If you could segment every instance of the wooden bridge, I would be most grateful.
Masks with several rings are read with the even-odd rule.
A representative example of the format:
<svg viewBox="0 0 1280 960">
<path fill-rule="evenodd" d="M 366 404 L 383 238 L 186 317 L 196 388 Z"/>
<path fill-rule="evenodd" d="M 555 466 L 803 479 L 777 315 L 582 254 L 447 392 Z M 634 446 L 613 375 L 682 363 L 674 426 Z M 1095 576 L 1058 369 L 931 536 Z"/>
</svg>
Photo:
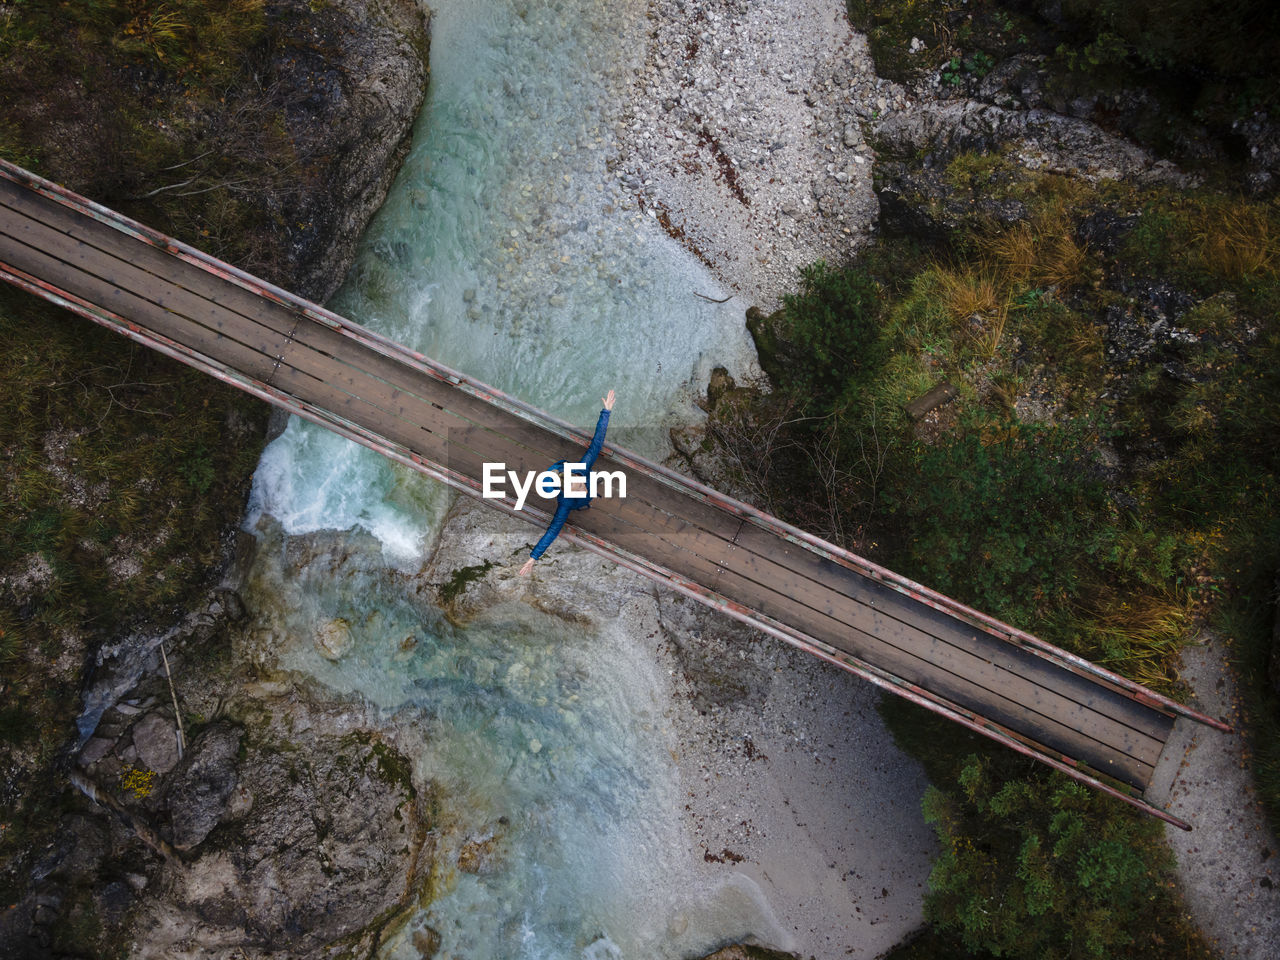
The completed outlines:
<svg viewBox="0 0 1280 960">
<path fill-rule="evenodd" d="M 597 500 L 591 510 L 576 512 L 564 535 L 594 551 L 1183 828 L 1188 826 L 1144 798 L 1178 715 L 1228 730 L 1223 724 L 618 447 L 607 445 L 596 469 L 625 471 L 627 497 Z M 485 462 L 505 462 L 510 470 L 537 471 L 583 450 L 586 433 L 321 308 L 9 164 L 0 162 L 0 276 L 35 294 L 477 497 Z M 546 523 L 548 502 L 532 500 L 518 513 L 512 501 L 484 501 L 537 524 Z"/>
</svg>

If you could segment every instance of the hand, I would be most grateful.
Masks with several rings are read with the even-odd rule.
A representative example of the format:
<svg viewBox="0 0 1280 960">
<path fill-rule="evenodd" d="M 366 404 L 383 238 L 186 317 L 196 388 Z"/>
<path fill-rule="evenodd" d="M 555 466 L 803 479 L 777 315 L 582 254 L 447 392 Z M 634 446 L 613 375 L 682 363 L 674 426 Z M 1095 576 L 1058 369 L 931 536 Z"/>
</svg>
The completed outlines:
<svg viewBox="0 0 1280 960">
<path fill-rule="evenodd" d="M 610 389 L 606 397 L 603 398 L 603 408 L 611 411 L 615 402 L 615 393 L 613 389 Z"/>
<path fill-rule="evenodd" d="M 520 569 L 519 574 L 522 577 L 527 577 L 530 573 L 536 561 L 531 556 Z"/>
</svg>

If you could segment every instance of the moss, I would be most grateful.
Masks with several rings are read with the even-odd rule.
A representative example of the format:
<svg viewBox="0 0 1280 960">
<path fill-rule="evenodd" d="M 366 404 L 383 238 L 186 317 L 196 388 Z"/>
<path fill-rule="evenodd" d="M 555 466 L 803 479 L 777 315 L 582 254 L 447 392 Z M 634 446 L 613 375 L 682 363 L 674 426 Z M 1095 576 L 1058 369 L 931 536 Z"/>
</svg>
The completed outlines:
<svg viewBox="0 0 1280 960">
<path fill-rule="evenodd" d="M 463 594 L 470 584 L 483 578 L 494 565 L 490 560 L 480 564 L 459 568 L 453 571 L 449 580 L 440 587 L 439 595 L 442 606 L 447 606 Z"/>
<path fill-rule="evenodd" d="M 988 188 L 995 182 L 997 173 L 1003 170 L 1010 165 L 1006 158 L 999 153 L 970 151 L 958 154 L 947 166 L 945 176 L 947 181 L 954 189 L 968 191 Z"/>
<path fill-rule="evenodd" d="M 766 314 L 757 307 L 750 307 L 746 313 L 746 326 L 753 341 L 761 368 L 774 383 L 780 383 L 785 375 L 782 363 L 783 354 L 778 325 L 782 321 L 783 313 Z"/>
<path fill-rule="evenodd" d="M 410 760 L 402 753 L 386 743 L 376 741 L 372 743 L 369 757 L 376 765 L 379 777 L 385 783 L 398 787 L 405 792 L 410 799 L 416 799 L 417 792 L 412 779 L 412 765 Z"/>
<path fill-rule="evenodd" d="M 88 951 L 92 951 L 94 956 L 111 955 L 101 953 L 105 933 L 103 924 L 90 890 L 80 889 L 72 895 L 70 903 L 64 906 L 55 925 L 52 946 L 55 951 L 81 957 Z"/>
</svg>

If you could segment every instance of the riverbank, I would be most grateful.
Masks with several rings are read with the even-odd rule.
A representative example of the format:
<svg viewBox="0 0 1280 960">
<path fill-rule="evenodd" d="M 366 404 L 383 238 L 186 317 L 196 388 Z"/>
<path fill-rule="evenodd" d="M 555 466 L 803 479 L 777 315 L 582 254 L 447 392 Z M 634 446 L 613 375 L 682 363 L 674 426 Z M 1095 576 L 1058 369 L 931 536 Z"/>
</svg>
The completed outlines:
<svg viewBox="0 0 1280 960">
<path fill-rule="evenodd" d="M 808 958 L 877 957 L 919 926 L 924 887 L 935 843 L 918 810 L 923 772 L 896 747 L 876 708 L 881 694 L 864 682 L 680 598 L 662 597 L 655 612 L 660 629 L 659 663 L 677 679 L 673 712 L 691 858 L 702 858 L 708 882 L 743 876 L 759 889 L 788 938 L 772 945 Z M 650 4 L 650 34 L 642 71 L 633 83 L 618 141 L 617 179 L 667 232 L 706 264 L 723 286 L 746 302 L 772 307 L 795 288 L 801 268 L 819 259 L 843 261 L 875 231 L 879 205 L 871 188 L 875 154 L 862 134 L 864 121 L 909 107 L 910 99 L 900 86 L 877 78 L 864 39 L 850 29 L 843 4 L 814 0 L 764 4 L 659 0 Z"/>
<path fill-rule="evenodd" d="M 731 0 L 654 0 L 649 6 L 650 33 L 642 69 L 616 132 L 619 152 L 615 176 L 662 225 L 744 302 L 771 309 L 795 283 L 800 268 L 819 259 L 841 259 L 873 231 L 878 207 L 871 186 L 874 152 L 863 137 L 862 121 L 904 108 L 910 101 L 901 87 L 876 77 L 864 38 L 851 30 L 843 4 L 826 0 L 791 0 L 777 4 L 756 4 Z"/>
<path fill-rule="evenodd" d="M 157 879 L 209 833 L 228 794 L 228 752 L 261 753 L 206 695 L 222 690 L 227 633 L 244 613 L 234 592 L 221 581 L 240 544 L 236 531 L 266 429 L 268 409 L 235 390 L 7 287 L 0 294 L 0 324 L 4 329 L 3 501 L 12 506 L 0 551 L 0 686 L 6 698 L 0 752 L 2 787 L 0 956 L 47 956 L 52 951 L 116 955 L 137 916 L 173 892 Z M 0 154 L 311 298 L 325 298 L 348 267 L 356 238 L 383 199 L 425 90 L 427 27 L 420 8 L 407 0 L 343 0 L 319 6 L 296 0 L 226 4 L 182 2 L 0 8 Z M 368 913 L 357 909 L 324 932 L 367 924 Z M 376 784 L 368 792 L 394 803 L 403 785 Z M 261 799 L 282 787 L 266 776 Z M 256 823 L 274 819 L 263 802 Z"/>
<path fill-rule="evenodd" d="M 1136 145 L 1116 121 L 1151 92 L 1105 87 L 1112 74 L 1072 74 L 1063 57 L 1026 49 L 1031 27 L 994 12 L 873 5 L 901 55 L 917 59 L 903 100 L 866 109 L 881 217 L 876 242 L 848 246 L 834 269 L 812 273 L 787 312 L 751 321 L 773 394 L 719 388 L 710 425 L 717 450 L 686 436 L 680 447 L 703 478 L 770 499 L 782 516 L 1049 639 L 1155 686 L 1177 690 L 1176 653 L 1205 618 L 1271 607 L 1274 547 L 1275 460 L 1257 461 L 1274 414 L 1271 381 L 1277 277 L 1271 155 L 1262 147 L 1238 158 L 1207 132 L 1193 153 L 1150 134 L 1187 105 L 1163 102 Z M 1221 842 L 1234 825 L 1209 815 L 1179 850 L 1180 873 L 1157 827 L 1101 802 L 1078 805 L 1049 778 L 997 757 L 975 766 L 964 759 L 982 746 L 899 709 L 892 726 L 930 768 L 929 813 L 945 843 L 928 908 L 941 935 L 921 942 L 911 956 L 951 956 L 962 947 L 1038 957 L 1084 936 L 1128 949 L 1208 956 L 1214 949 L 1193 923 L 1228 909 L 1245 931 L 1232 938 L 1205 924 L 1223 948 L 1254 951 L 1274 922 L 1274 888 L 1266 862 L 1274 845 L 1251 815 L 1247 848 Z M 1076 859 L 1064 825 L 1075 816 L 1099 842 L 1077 856 L 1142 875 L 1143 900 L 1105 899 L 1112 921 L 1097 930 L 1081 912 L 1098 890 L 1062 867 Z M 1251 696 L 1262 798 L 1274 797 L 1274 687 Z M 1239 657 L 1256 682 L 1265 675 L 1270 630 L 1260 642 L 1241 631 Z M 1208 805 L 1256 810 L 1256 798 L 1241 786 Z M 1232 891 L 1208 896 L 1207 876 L 1230 861 Z M 1007 61 L 957 44 L 984 44 L 983 28 L 999 35 Z M 1050 902 L 985 921 L 990 903 L 1022 904 L 1042 896 Z M 897 11 L 939 20 L 913 40 Z M 1063 850 L 1040 874 L 1026 851 Z M 1265 115 L 1235 121 L 1264 144 Z M 1220 131 L 1232 111 L 1198 117 Z M 1033 872 L 1050 896 L 1021 882 Z M 1061 105 L 1065 82 L 1080 98 Z"/>
</svg>

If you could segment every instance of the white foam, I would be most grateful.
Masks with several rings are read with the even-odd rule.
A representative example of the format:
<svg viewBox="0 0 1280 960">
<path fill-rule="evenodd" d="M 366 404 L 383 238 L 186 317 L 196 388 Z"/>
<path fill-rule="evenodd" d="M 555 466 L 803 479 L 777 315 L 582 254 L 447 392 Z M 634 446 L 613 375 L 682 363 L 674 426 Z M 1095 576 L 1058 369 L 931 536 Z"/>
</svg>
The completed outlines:
<svg viewBox="0 0 1280 960">
<path fill-rule="evenodd" d="M 388 561 L 401 562 L 420 557 L 436 516 L 430 511 L 404 509 L 386 498 L 400 484 L 417 482 L 426 485 L 434 482 L 425 477 L 412 481 L 397 472 L 409 473 L 407 468 L 397 468 L 384 458 L 329 431 L 292 416 L 284 432 L 266 447 L 253 480 L 244 527 L 252 530 L 264 513 L 276 518 L 288 534 L 297 535 L 324 529 L 343 530 L 361 526 L 380 540 Z"/>
</svg>

